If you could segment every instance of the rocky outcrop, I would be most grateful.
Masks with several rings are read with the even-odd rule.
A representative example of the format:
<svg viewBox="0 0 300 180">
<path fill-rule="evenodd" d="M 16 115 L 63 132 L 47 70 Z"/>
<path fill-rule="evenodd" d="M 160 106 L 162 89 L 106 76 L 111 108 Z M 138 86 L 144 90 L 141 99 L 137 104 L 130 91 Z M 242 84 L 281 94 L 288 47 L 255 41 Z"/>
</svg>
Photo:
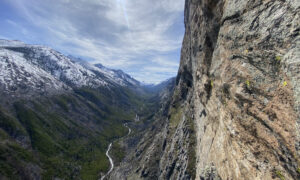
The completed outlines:
<svg viewBox="0 0 300 180">
<path fill-rule="evenodd" d="M 295 179 L 299 178 L 299 82 L 299 67 L 300 63 L 299 48 L 299 30 L 300 26 L 299 1 L 285 1 L 203 1 L 186 1 L 185 18 L 186 32 L 183 44 L 181 64 L 179 75 L 179 86 L 188 80 L 186 74 L 191 77 L 189 81 L 192 86 L 187 90 L 191 100 L 190 106 L 193 110 L 193 120 L 195 124 L 197 137 L 196 158 L 196 179 L 203 179 L 206 169 L 213 166 L 221 179 L 271 179 L 276 178 Z"/>
<path fill-rule="evenodd" d="M 132 167 L 138 166 L 137 170 L 132 168 L 131 174 L 135 174 L 134 179 L 250 179 L 300 179 L 300 156 L 299 147 L 300 133 L 299 129 L 300 115 L 300 43 L 299 39 L 300 23 L 300 3 L 296 0 L 287 0 L 283 1 L 269 0 L 186 0 L 185 9 L 185 26 L 186 30 L 181 53 L 181 60 L 174 93 L 167 108 L 167 115 L 159 120 L 162 124 L 159 133 L 147 140 L 147 146 L 140 144 L 137 149 L 143 149 L 136 152 L 139 162 L 137 166 L 132 160 Z"/>
</svg>

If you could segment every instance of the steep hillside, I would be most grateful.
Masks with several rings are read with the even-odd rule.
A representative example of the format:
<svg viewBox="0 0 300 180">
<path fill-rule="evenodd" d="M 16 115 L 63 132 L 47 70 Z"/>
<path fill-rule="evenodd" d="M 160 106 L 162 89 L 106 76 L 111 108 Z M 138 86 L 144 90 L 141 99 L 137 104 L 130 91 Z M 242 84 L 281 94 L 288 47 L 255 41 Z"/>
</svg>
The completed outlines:
<svg viewBox="0 0 300 180">
<path fill-rule="evenodd" d="M 128 179 L 237 179 L 300 179 L 300 133 L 299 129 L 300 117 L 300 72 L 300 45 L 299 41 L 300 17 L 300 5 L 298 0 L 279 1 L 273 0 L 264 1 L 258 0 L 247 1 L 243 0 L 185 0 L 185 26 L 186 30 L 181 53 L 181 61 L 174 92 L 169 104 L 164 107 L 165 113 L 159 116 L 159 130 L 145 135 L 146 140 L 144 144 L 139 144 L 135 152 L 131 167 L 127 167 Z"/>
<path fill-rule="evenodd" d="M 84 88 L 85 89 L 79 89 L 74 93 L 60 94 L 47 97 L 32 98 L 31 100 L 19 100 L 10 105 L 2 106 L 0 111 L 1 143 L 0 148 L 1 152 L 1 158 L 0 175 L 1 179 L 19 179 L 23 177 L 30 179 L 40 179 L 69 178 L 96 179 L 100 172 L 106 172 L 109 167 L 109 163 L 105 155 L 106 148 L 111 140 L 126 135 L 127 129 L 121 124 L 134 119 L 136 105 L 134 101 L 142 102 L 142 100 L 137 98 L 128 99 L 121 96 L 130 96 L 130 94 L 125 92 L 120 95 L 118 91 L 112 92 L 107 92 Z M 114 96 L 118 101 L 109 98 L 107 95 Z"/>
<path fill-rule="evenodd" d="M 133 122 L 137 114 L 143 114 L 149 116 L 156 110 L 159 99 L 155 94 L 148 93 L 136 80 L 119 70 L 113 70 L 99 65 L 95 66 L 87 63 L 80 63 L 58 52 L 47 47 L 28 45 L 18 41 L 0 40 L 0 47 L 0 153 L 0 179 L 53 179 L 57 178 L 64 179 L 98 179 L 108 170 L 110 165 L 105 153 L 110 142 L 126 135 L 128 130 L 123 124 Z M 124 150 L 119 147 L 114 147 L 114 151 L 123 154 Z"/>
<path fill-rule="evenodd" d="M 162 83 L 152 87 L 148 90 L 161 89 L 160 93 L 155 97 L 153 97 L 151 102 L 156 102 L 154 101 L 159 100 L 159 107 L 156 103 L 152 103 L 148 108 L 152 107 L 152 113 L 143 113 L 143 116 L 141 116 L 141 122 L 137 123 L 129 123 L 134 130 L 134 132 L 128 137 L 119 142 L 115 143 L 116 144 L 127 152 L 121 160 L 121 161 L 117 163 L 117 167 L 113 171 L 109 177 L 109 179 L 130 179 L 134 180 L 139 179 L 158 179 L 160 168 L 159 164 L 161 156 L 166 145 L 167 123 L 166 119 L 168 115 L 168 108 L 170 104 L 170 98 L 173 93 L 175 85 L 175 78 L 172 78 L 167 81 L 162 82 Z M 157 107 L 160 110 L 156 111 Z"/>
</svg>

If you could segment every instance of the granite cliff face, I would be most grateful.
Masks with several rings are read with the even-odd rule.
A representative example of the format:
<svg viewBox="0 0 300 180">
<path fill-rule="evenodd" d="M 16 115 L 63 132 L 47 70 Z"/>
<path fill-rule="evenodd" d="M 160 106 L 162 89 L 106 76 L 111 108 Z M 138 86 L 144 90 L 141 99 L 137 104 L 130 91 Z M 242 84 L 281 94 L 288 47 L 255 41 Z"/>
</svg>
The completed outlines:
<svg viewBox="0 0 300 180">
<path fill-rule="evenodd" d="M 300 24 L 299 1 L 186 1 L 185 19 L 186 33 L 183 44 L 181 65 L 179 73 L 179 85 L 186 81 L 186 73 L 190 78 L 191 87 L 186 88 L 191 101 L 189 105 L 193 110 L 193 121 L 195 125 L 197 139 L 196 156 L 196 180 L 206 176 L 207 171 L 214 171 L 223 179 L 268 179 L 285 177 L 287 179 L 299 179 L 299 109 L 299 84 L 300 79 L 299 32 Z"/>
<path fill-rule="evenodd" d="M 299 129 L 300 117 L 300 43 L 299 39 L 300 23 L 300 4 L 298 0 L 287 0 L 283 1 L 267 0 L 186 0 L 185 9 L 185 33 L 181 55 L 181 61 L 174 92 L 158 121 L 159 131 L 153 130 L 144 136 L 145 141 L 141 141 L 135 151 L 136 156 L 130 159 L 130 165 L 124 165 L 120 167 L 128 178 L 137 179 L 267 179 L 300 179 L 300 133 Z"/>
</svg>

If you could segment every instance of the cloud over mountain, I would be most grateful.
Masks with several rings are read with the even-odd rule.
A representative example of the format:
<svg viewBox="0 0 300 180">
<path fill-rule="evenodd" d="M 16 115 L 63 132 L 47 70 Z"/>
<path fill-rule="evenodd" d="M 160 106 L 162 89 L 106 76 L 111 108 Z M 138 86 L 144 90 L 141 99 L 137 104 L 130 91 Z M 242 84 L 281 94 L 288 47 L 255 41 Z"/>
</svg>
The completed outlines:
<svg viewBox="0 0 300 180">
<path fill-rule="evenodd" d="M 3 7 L 7 7 L 2 17 L 6 21 L 1 23 L 1 27 L 6 27 L 0 31 L 1 37 L 19 39 L 29 43 L 43 43 L 59 50 L 65 53 L 83 57 L 96 63 L 100 63 L 113 68 L 120 68 L 131 74 L 139 80 L 149 82 L 158 82 L 171 76 L 175 76 L 178 68 L 179 60 L 179 53 L 184 30 L 183 21 L 183 16 L 184 0 L 178 0 L 174 1 L 168 0 L 140 0 L 136 1 L 128 0 L 71 0 L 54 1 L 50 0 L 20 0 L 12 1 L 4 0 Z M 11 33 L 7 32 L 7 28 L 14 29 Z M 153 76 L 146 75 L 151 73 Z"/>
</svg>

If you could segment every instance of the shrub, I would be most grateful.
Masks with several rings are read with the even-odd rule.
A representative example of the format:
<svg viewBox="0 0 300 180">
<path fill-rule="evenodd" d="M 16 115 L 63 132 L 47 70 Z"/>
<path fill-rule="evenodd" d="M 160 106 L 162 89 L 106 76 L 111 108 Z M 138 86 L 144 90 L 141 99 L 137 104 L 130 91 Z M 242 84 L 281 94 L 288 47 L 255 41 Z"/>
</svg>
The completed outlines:
<svg viewBox="0 0 300 180">
<path fill-rule="evenodd" d="M 280 171 L 276 171 L 276 173 L 277 177 L 281 179 L 281 180 L 285 180 L 285 179 L 281 172 Z"/>
<path fill-rule="evenodd" d="M 284 81 L 283 83 L 283 87 L 287 86 L 287 81 Z"/>
<path fill-rule="evenodd" d="M 249 80 L 246 80 L 245 83 L 248 89 L 249 87 L 250 89 L 250 84 L 251 84 Z"/>
<path fill-rule="evenodd" d="M 281 61 L 281 56 L 276 56 L 275 59 L 277 61 Z"/>
</svg>

